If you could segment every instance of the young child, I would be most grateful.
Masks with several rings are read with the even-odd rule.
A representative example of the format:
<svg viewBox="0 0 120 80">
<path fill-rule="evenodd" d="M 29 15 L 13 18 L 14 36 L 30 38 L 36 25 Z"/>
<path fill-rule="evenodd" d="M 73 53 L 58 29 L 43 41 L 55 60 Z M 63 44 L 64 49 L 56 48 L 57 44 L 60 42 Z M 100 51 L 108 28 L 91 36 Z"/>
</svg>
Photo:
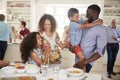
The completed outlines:
<svg viewBox="0 0 120 80">
<path fill-rule="evenodd" d="M 82 51 L 80 47 L 80 43 L 82 36 L 82 28 L 89 28 L 93 26 L 98 25 L 103 23 L 102 20 L 98 20 L 97 22 L 89 23 L 83 23 L 83 21 L 80 21 L 79 18 L 79 11 L 75 8 L 70 8 L 68 12 L 68 17 L 70 21 L 69 27 L 70 35 L 70 46 L 75 46 L 75 49 L 73 51 L 79 58 L 81 62 L 84 58 L 84 53 L 83 55 Z"/>
<path fill-rule="evenodd" d="M 28 62 L 30 64 L 35 64 L 39 66 L 41 66 L 41 64 L 47 63 L 48 59 L 49 50 L 48 48 L 45 52 L 45 54 L 41 52 L 40 48 L 41 48 L 42 43 L 42 39 L 39 33 L 40 32 L 32 32 L 26 36 L 23 40 L 20 46 L 21 57 L 23 62 L 24 63 Z M 44 58 L 42 61 L 42 57 L 44 54 Z"/>
</svg>

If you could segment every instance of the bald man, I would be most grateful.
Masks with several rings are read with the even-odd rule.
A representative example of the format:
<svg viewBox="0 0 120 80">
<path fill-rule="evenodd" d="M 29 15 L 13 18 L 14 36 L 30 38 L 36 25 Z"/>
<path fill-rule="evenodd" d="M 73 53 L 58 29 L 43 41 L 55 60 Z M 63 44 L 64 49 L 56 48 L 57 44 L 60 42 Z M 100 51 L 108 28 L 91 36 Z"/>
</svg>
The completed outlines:
<svg viewBox="0 0 120 80">
<path fill-rule="evenodd" d="M 116 75 L 116 74 L 113 70 L 113 69 L 116 59 L 119 49 L 120 35 L 120 28 L 117 28 L 116 25 L 116 21 L 114 18 L 111 22 L 111 25 L 106 28 L 107 34 L 107 56 L 108 54 L 107 66 L 108 78 L 111 78 L 111 75 Z"/>
</svg>

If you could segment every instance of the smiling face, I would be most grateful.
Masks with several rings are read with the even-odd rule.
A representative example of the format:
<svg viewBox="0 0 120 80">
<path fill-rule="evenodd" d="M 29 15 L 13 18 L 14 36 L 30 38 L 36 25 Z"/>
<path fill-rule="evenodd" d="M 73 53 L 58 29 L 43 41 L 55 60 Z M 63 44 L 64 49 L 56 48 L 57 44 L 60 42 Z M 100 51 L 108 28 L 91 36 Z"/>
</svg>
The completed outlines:
<svg viewBox="0 0 120 80">
<path fill-rule="evenodd" d="M 88 18 L 88 22 L 90 23 L 95 19 L 93 19 L 95 15 L 94 16 L 94 11 L 91 9 L 87 9 L 87 10 L 86 14 L 87 12 L 86 17 Z"/>
<path fill-rule="evenodd" d="M 44 30 L 47 31 L 51 31 L 51 24 L 50 20 L 46 19 L 44 23 Z"/>
<path fill-rule="evenodd" d="M 42 44 L 42 39 L 40 35 L 36 34 L 37 46 L 38 47 L 40 47 Z"/>
<path fill-rule="evenodd" d="M 115 28 L 116 26 L 116 20 L 114 18 L 111 22 L 112 27 Z"/>
</svg>

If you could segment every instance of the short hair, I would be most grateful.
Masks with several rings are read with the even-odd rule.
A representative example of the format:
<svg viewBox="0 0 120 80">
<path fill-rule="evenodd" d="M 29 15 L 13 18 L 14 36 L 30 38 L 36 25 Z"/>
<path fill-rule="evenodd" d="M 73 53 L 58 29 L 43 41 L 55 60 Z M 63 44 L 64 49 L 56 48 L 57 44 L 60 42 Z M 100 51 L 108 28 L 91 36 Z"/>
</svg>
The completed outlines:
<svg viewBox="0 0 120 80">
<path fill-rule="evenodd" d="M 101 10 L 99 6 L 95 4 L 91 5 L 87 8 L 90 9 L 91 9 L 99 14 Z"/>
<path fill-rule="evenodd" d="M 68 11 L 68 16 L 69 20 L 71 16 L 72 17 L 75 13 L 79 13 L 78 9 L 74 8 L 70 8 Z"/>
<path fill-rule="evenodd" d="M 20 21 L 23 26 L 26 27 L 26 22 L 24 21 Z"/>
<path fill-rule="evenodd" d="M 0 15 L 0 21 L 4 21 L 5 19 L 5 15 L 1 14 Z"/>
</svg>

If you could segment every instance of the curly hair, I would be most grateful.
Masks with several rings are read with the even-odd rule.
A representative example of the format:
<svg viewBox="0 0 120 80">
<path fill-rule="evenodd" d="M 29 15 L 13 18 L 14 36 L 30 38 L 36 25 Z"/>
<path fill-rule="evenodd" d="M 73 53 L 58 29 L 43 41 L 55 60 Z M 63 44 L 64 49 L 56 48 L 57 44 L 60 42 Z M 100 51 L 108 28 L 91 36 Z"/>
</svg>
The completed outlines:
<svg viewBox="0 0 120 80">
<path fill-rule="evenodd" d="M 24 64 L 25 62 L 26 64 L 26 60 L 27 61 L 29 57 L 31 52 L 32 52 L 35 47 L 36 49 L 37 43 L 36 35 L 38 35 L 36 34 L 41 35 L 37 32 L 32 32 L 26 36 L 23 40 L 20 46 L 21 57 Z"/>
<path fill-rule="evenodd" d="M 56 29 L 56 21 L 54 17 L 52 15 L 48 14 L 44 14 L 39 21 L 38 26 L 40 29 L 42 33 L 44 30 L 44 24 L 45 20 L 50 20 L 51 26 L 51 32 L 54 32 Z"/>
</svg>

